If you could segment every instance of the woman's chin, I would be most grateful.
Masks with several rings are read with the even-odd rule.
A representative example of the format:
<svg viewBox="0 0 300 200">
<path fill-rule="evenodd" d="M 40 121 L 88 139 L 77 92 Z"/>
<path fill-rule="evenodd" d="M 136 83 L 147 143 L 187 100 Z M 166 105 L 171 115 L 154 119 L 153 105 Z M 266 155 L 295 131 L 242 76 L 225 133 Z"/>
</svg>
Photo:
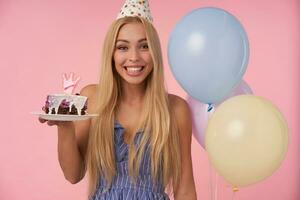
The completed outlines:
<svg viewBox="0 0 300 200">
<path fill-rule="evenodd" d="M 132 79 L 134 78 L 130 78 L 126 77 L 128 78 L 123 78 L 123 83 L 133 85 L 142 85 L 144 82 L 145 78 L 136 78 Z"/>
</svg>

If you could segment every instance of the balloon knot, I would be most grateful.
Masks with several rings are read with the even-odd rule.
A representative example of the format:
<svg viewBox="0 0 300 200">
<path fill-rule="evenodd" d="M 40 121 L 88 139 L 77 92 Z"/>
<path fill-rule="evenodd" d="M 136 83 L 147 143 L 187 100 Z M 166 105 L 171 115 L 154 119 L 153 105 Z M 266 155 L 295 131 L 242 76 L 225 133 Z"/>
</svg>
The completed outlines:
<svg viewBox="0 0 300 200">
<path fill-rule="evenodd" d="M 233 192 L 236 192 L 240 190 L 236 187 L 234 187 L 232 188 Z"/>
<path fill-rule="evenodd" d="M 210 103 L 208 103 L 208 107 L 207 112 L 210 112 L 213 108 L 212 104 Z"/>
</svg>

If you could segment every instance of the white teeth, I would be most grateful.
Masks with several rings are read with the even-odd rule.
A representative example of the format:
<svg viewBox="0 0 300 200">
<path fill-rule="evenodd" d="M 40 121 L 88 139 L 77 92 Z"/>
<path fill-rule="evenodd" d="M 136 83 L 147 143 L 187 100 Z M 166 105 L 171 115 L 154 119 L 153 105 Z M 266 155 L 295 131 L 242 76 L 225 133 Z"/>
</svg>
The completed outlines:
<svg viewBox="0 0 300 200">
<path fill-rule="evenodd" d="M 142 70 L 142 67 L 126 67 L 127 71 L 132 72 L 137 72 Z"/>
</svg>

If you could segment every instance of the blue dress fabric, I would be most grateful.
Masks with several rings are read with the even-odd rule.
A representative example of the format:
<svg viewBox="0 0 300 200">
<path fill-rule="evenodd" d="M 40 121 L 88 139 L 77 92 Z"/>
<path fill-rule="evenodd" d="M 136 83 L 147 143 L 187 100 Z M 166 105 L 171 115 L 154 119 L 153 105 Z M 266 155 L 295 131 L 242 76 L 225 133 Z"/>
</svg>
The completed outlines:
<svg viewBox="0 0 300 200">
<path fill-rule="evenodd" d="M 124 129 L 119 122 L 114 122 L 115 153 L 117 173 L 112 183 L 112 186 L 106 191 L 106 180 L 103 178 L 100 179 L 95 193 L 91 200 L 169 200 L 168 195 L 164 192 L 164 188 L 160 182 L 153 183 L 151 177 L 151 168 L 150 157 L 149 144 L 146 148 L 140 167 L 139 174 L 136 185 L 132 182 L 129 176 L 128 167 L 128 144 L 125 143 L 123 139 Z M 142 131 L 136 133 L 134 140 L 135 144 L 139 143 L 141 137 Z"/>
</svg>

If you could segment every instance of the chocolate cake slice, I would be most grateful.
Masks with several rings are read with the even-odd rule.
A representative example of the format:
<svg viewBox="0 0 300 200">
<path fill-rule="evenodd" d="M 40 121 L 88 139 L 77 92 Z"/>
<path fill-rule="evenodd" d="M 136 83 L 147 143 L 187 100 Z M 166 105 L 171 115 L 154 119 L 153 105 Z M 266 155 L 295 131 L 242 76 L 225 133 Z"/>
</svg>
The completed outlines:
<svg viewBox="0 0 300 200">
<path fill-rule="evenodd" d="M 83 115 L 87 114 L 86 109 L 87 111 L 87 97 L 83 96 L 81 96 L 78 94 L 74 95 L 62 94 L 54 94 L 52 95 L 47 95 L 47 100 L 46 98 L 45 106 L 41 109 L 47 114 L 53 114 L 74 115 Z"/>
</svg>

